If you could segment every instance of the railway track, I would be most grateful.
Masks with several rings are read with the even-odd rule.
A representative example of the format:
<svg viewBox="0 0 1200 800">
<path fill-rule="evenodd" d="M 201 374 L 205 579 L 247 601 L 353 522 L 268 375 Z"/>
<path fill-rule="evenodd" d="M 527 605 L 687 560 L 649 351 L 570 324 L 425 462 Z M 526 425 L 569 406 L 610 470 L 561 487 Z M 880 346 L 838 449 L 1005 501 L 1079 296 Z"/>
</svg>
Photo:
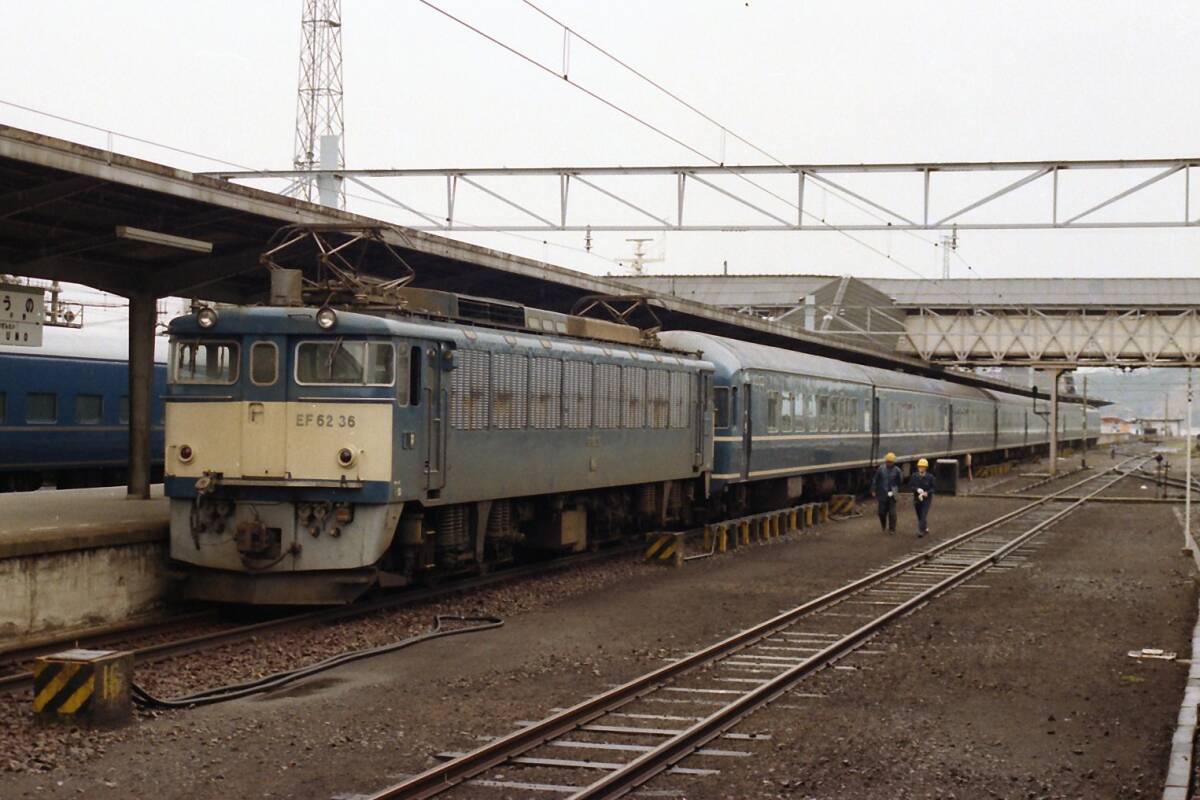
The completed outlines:
<svg viewBox="0 0 1200 800">
<path fill-rule="evenodd" d="M 621 797 L 667 772 L 689 781 L 718 773 L 721 761 L 751 755 L 745 747 L 770 736 L 731 730 L 752 713 L 791 691 L 805 677 L 848 656 L 889 625 L 1014 554 L 1042 532 L 1126 476 L 1120 468 L 1146 457 L 1138 456 L 1104 469 L 915 555 L 906 557 L 862 578 L 617 687 L 535 722 L 519 723 L 519 729 L 466 753 L 443 753 L 444 763 L 362 798 L 366 800 L 409 800 L 434 797 L 461 787 L 474 799 L 493 789 L 508 798 L 520 793 L 543 797 L 550 793 L 578 800 Z M 1051 501 L 1076 490 L 1081 497 L 1065 503 Z M 681 763 L 691 756 L 699 765 Z"/>
<path fill-rule="evenodd" d="M 431 588 L 406 591 L 351 605 L 302 612 L 246 624 L 230 624 L 189 636 L 180 636 L 141 645 L 136 644 L 137 640 L 162 636 L 182 626 L 219 625 L 218 615 L 208 611 L 186 614 L 172 620 L 156 620 L 144 626 L 89 637 L 83 636 L 53 643 L 42 643 L 33 647 L 12 649 L 2 654 L 0 672 L 10 670 L 9 674 L 0 674 L 0 693 L 19 691 L 33 687 L 33 675 L 25 666 L 37 656 L 76 646 L 86 647 L 125 646 L 134 654 L 135 664 L 149 664 L 251 639 L 266 634 L 341 622 L 375 613 L 447 598 L 463 593 L 640 552 L 643 546 L 639 543 L 590 553 L 562 557 L 497 571 Z"/>
</svg>

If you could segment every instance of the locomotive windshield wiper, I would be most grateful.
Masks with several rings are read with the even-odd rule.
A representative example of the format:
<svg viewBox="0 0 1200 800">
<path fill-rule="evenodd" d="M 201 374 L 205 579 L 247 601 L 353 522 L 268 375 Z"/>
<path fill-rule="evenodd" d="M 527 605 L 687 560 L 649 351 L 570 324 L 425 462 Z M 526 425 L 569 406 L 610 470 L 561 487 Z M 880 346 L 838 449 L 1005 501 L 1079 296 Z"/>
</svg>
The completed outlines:
<svg viewBox="0 0 1200 800">
<path fill-rule="evenodd" d="M 324 375 L 325 379 L 330 379 L 333 374 L 333 366 L 337 353 L 340 351 L 344 337 L 339 336 L 335 340 L 329 354 Z"/>
</svg>

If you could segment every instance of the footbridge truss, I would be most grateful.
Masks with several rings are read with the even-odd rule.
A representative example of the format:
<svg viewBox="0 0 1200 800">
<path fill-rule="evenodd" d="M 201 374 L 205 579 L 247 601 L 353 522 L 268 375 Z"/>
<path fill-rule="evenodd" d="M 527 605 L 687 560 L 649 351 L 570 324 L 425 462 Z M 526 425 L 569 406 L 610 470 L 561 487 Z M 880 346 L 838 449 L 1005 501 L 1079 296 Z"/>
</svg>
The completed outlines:
<svg viewBox="0 0 1200 800">
<path fill-rule="evenodd" d="M 928 361 L 961 365 L 1098 366 L 1196 366 L 1200 357 L 1200 309 L 1195 306 L 1175 309 L 1109 308 L 1042 309 L 1037 307 L 952 309 L 920 307 L 906 309 L 903 334 L 897 338 L 897 350 Z"/>
</svg>

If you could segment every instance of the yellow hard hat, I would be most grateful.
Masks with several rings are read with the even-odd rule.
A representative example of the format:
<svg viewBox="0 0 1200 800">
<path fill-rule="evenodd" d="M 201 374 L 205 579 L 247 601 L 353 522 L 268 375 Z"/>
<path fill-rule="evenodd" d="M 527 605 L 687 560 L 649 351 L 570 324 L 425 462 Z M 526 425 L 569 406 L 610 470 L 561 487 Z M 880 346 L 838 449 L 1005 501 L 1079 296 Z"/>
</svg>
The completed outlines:
<svg viewBox="0 0 1200 800">
<path fill-rule="evenodd" d="M 892 452 L 887 452 L 885 459 L 888 463 L 896 461 L 896 455 Z"/>
<path fill-rule="evenodd" d="M 917 465 L 919 467 L 928 467 L 928 462 L 926 458 L 922 458 L 918 460 Z"/>
</svg>

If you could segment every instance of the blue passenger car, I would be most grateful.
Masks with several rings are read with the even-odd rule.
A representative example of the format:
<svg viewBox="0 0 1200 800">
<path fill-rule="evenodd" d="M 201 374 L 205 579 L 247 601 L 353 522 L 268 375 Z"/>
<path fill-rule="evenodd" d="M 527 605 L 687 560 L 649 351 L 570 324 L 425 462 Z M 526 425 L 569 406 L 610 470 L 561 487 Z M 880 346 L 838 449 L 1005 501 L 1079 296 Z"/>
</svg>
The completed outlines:
<svg viewBox="0 0 1200 800">
<path fill-rule="evenodd" d="M 1048 442 L 1047 425 L 1029 397 L 880 369 L 693 332 L 662 332 L 660 339 L 671 348 L 695 351 L 714 365 L 715 446 L 713 459 L 712 492 L 726 508 L 735 511 L 765 507 L 830 493 L 837 486 L 847 489 L 862 488 L 871 470 L 891 451 L 902 465 L 926 458 L 970 456 L 981 461 L 1008 457 Z M 1061 404 L 1060 441 L 1071 442 L 1083 438 L 1084 409 L 1076 404 Z M 1098 435 L 1098 425 L 1088 428 L 1089 439 Z M 1089 419 L 1099 416 L 1089 409 Z"/>
<path fill-rule="evenodd" d="M 38 351 L 18 352 L 0 351 L 0 491 L 32 490 L 48 484 L 61 488 L 118 484 L 125 481 L 128 461 L 128 368 L 125 360 L 42 354 Z M 165 389 L 165 366 L 156 366 L 153 399 L 151 452 L 153 472 L 161 474 L 163 447 L 163 414 L 162 395 Z"/>
</svg>

